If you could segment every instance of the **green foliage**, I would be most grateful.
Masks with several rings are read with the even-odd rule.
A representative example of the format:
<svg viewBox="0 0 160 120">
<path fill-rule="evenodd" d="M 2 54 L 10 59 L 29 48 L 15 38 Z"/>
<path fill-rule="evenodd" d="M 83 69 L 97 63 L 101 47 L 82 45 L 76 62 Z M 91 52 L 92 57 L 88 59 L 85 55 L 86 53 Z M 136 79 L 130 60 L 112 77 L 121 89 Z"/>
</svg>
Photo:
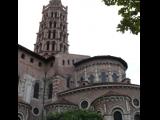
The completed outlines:
<svg viewBox="0 0 160 120">
<path fill-rule="evenodd" d="M 103 120 L 101 115 L 97 113 L 92 111 L 80 110 L 76 110 L 74 111 L 68 111 L 60 113 L 49 113 L 47 117 L 47 120 Z"/>
<path fill-rule="evenodd" d="M 116 6 L 121 6 L 120 11 L 119 9 L 118 14 L 122 16 L 122 20 L 121 20 L 119 25 L 118 23 L 117 30 L 118 31 L 119 31 L 123 33 L 126 31 L 130 30 L 132 34 L 136 34 L 136 36 L 139 32 L 140 34 L 140 0 L 103 0 L 106 5 L 109 6 L 118 5 Z"/>
</svg>

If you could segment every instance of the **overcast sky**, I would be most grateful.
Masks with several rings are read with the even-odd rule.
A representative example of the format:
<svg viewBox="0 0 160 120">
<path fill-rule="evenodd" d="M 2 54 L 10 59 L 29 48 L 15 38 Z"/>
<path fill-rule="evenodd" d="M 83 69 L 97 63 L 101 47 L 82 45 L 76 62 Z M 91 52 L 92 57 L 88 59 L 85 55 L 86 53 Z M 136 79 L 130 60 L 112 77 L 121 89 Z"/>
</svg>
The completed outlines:
<svg viewBox="0 0 160 120">
<path fill-rule="evenodd" d="M 131 79 L 131 83 L 136 84 L 140 84 L 140 35 L 132 35 L 129 31 L 124 34 L 116 31 L 117 24 L 120 22 L 121 18 L 118 14 L 118 7 L 109 7 L 103 4 L 102 0 L 61 0 L 63 5 L 68 7 L 68 30 L 69 36 L 68 38 L 70 47 L 69 48 L 69 52 L 74 54 L 78 54 L 94 56 L 101 55 L 110 55 L 120 57 L 125 60 L 128 64 L 128 69 L 126 72 L 126 76 Z M 34 44 L 36 41 L 36 34 L 39 29 L 39 23 L 42 18 L 42 9 L 43 5 L 47 5 L 49 2 L 49 0 L 18 0 L 18 44 L 22 45 L 27 48 L 33 51 L 34 49 Z"/>
</svg>

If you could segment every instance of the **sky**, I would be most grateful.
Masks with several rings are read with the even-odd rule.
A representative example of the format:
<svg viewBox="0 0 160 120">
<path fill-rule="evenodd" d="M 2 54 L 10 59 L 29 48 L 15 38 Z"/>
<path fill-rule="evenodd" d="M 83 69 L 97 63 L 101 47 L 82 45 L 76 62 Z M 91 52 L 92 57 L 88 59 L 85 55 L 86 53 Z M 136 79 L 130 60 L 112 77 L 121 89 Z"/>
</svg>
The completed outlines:
<svg viewBox="0 0 160 120">
<path fill-rule="evenodd" d="M 109 7 L 104 4 L 101 0 L 61 0 L 63 5 L 68 7 L 68 29 L 69 37 L 68 35 L 69 47 L 69 53 L 93 56 L 102 55 L 110 55 L 120 57 L 128 63 L 128 68 L 126 72 L 126 77 L 131 79 L 131 83 L 140 85 L 140 35 L 134 35 L 129 32 L 122 34 L 121 32 L 117 32 L 117 27 L 122 17 L 118 15 L 118 11 L 119 7 L 113 6 Z M 39 23 L 42 18 L 42 11 L 43 5 L 47 5 L 49 2 L 49 0 L 18 0 L 18 44 L 19 44 L 33 51 L 34 49 L 34 45 L 36 41 L 36 34 L 39 29 Z"/>
</svg>

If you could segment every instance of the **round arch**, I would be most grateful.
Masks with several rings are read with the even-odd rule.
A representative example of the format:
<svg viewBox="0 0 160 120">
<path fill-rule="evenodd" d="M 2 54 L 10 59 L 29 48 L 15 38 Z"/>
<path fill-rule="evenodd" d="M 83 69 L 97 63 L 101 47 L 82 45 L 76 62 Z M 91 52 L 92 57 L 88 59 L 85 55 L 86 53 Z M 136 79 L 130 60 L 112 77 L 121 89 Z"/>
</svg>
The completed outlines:
<svg viewBox="0 0 160 120">
<path fill-rule="evenodd" d="M 112 110 L 112 112 L 113 120 L 124 120 L 123 114 L 124 112 L 123 108 L 119 106 L 117 107 L 116 105 Z"/>
<path fill-rule="evenodd" d="M 18 120 L 25 120 L 24 117 L 23 113 L 22 112 L 18 112 Z"/>
</svg>

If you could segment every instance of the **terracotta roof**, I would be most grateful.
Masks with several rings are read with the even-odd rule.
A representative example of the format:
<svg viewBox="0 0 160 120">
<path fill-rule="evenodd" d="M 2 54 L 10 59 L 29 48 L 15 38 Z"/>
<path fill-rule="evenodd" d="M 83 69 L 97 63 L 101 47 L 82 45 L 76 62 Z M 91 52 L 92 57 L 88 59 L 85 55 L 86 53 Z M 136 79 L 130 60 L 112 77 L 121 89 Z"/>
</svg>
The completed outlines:
<svg viewBox="0 0 160 120">
<path fill-rule="evenodd" d="M 85 59 L 84 59 L 80 61 L 75 63 L 74 65 L 77 66 L 90 61 L 101 59 L 107 59 L 116 60 L 122 63 L 127 70 L 128 66 L 127 64 L 122 58 L 108 55 L 106 56 L 96 56 Z"/>
<path fill-rule="evenodd" d="M 37 58 L 38 59 L 39 59 L 45 62 L 49 62 L 50 60 L 54 60 L 55 58 L 56 57 L 52 56 L 48 58 L 47 59 L 40 55 L 22 46 L 18 44 L 18 49 L 19 49 Z"/>
<path fill-rule="evenodd" d="M 70 105 L 79 106 L 63 98 L 58 98 L 57 100 L 52 103 L 48 103 L 50 104 L 45 105 L 46 107 L 50 105 L 54 105 L 58 104 L 65 105 Z"/>
</svg>

